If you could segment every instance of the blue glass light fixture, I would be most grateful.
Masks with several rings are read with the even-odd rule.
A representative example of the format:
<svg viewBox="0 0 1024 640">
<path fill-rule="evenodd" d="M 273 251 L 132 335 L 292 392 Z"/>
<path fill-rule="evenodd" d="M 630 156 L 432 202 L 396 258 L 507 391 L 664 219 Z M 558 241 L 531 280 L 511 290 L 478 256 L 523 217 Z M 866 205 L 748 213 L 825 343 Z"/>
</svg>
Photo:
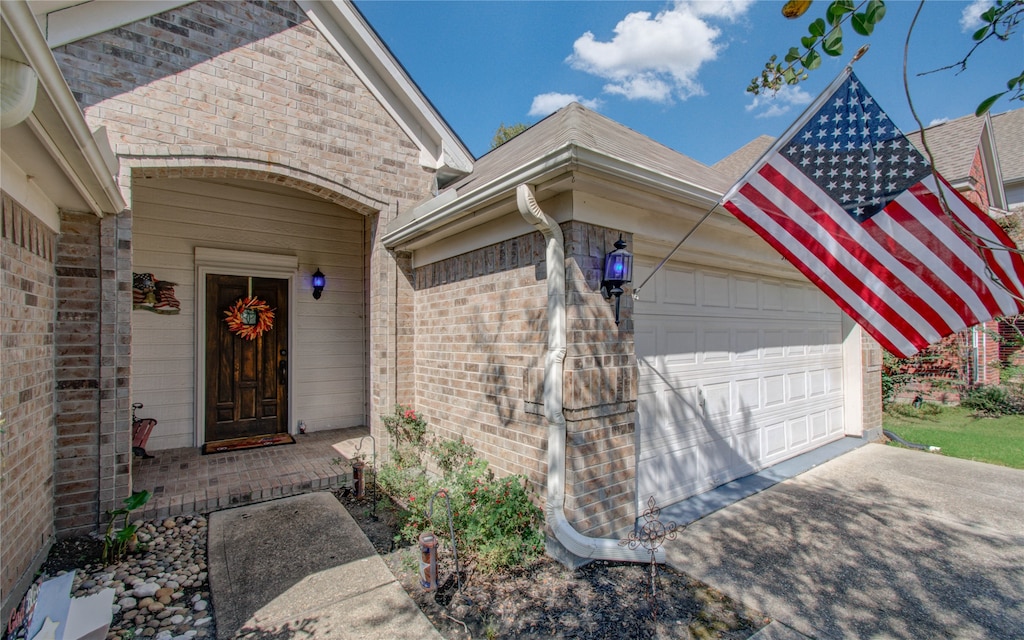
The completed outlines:
<svg viewBox="0 0 1024 640">
<path fill-rule="evenodd" d="M 313 298 L 318 300 L 321 296 L 326 283 L 325 275 L 318 268 L 312 275 L 311 283 L 313 290 Z"/>
<path fill-rule="evenodd" d="M 622 285 L 631 282 L 632 277 L 633 255 L 625 249 L 626 243 L 620 234 L 619 238 L 614 244 L 615 249 L 605 256 L 603 279 L 601 286 L 603 296 L 607 299 L 615 296 L 615 322 L 617 326 L 620 322 L 619 317 L 621 297 L 623 292 Z"/>
</svg>

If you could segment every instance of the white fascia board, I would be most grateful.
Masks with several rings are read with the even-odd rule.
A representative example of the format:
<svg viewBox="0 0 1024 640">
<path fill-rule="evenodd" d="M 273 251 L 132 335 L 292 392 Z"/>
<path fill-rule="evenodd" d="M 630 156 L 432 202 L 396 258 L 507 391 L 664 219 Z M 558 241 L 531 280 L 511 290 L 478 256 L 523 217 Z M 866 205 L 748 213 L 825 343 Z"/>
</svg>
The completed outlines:
<svg viewBox="0 0 1024 640">
<path fill-rule="evenodd" d="M 983 170 L 985 174 L 988 193 L 990 200 L 990 206 L 999 209 L 1008 209 L 998 152 L 995 151 L 996 146 L 990 113 L 986 112 L 980 145 L 981 149 Z"/>
<path fill-rule="evenodd" d="M 95 215 L 116 214 L 127 206 L 114 177 L 108 170 L 107 157 L 89 128 L 77 102 L 71 92 L 27 4 L 20 0 L 4 0 L 0 5 L 0 13 L 25 59 L 36 72 L 40 85 L 36 105 L 28 122 L 42 143 L 49 148 L 56 162 L 62 166 Z"/>
<path fill-rule="evenodd" d="M 47 11 L 46 3 L 29 3 L 50 48 L 54 48 L 122 26 L 190 3 L 194 0 L 149 0 L 142 2 L 126 2 L 122 0 L 90 0 Z"/>
<path fill-rule="evenodd" d="M 474 160 L 471 154 L 440 116 L 356 8 L 344 0 L 298 0 L 298 4 L 308 17 L 405 132 L 421 149 L 421 164 L 435 170 L 447 169 L 462 174 L 471 173 Z"/>
<path fill-rule="evenodd" d="M 56 233 L 60 231 L 60 217 L 58 207 L 32 177 L 26 174 L 17 163 L 4 152 L 0 151 L 0 185 L 2 189 Z"/>
<path fill-rule="evenodd" d="M 639 189 L 651 189 L 697 205 L 711 207 L 720 200 L 721 194 L 689 182 L 576 145 L 567 145 L 521 166 L 494 180 L 455 198 L 437 198 L 438 206 L 432 209 L 429 201 L 417 207 L 423 214 L 382 237 L 382 243 L 389 248 L 401 247 L 443 227 L 452 228 L 452 223 L 460 218 L 473 214 L 480 207 L 499 198 L 511 196 L 518 185 L 523 183 L 537 185 L 559 172 L 587 169 L 610 177 Z"/>
</svg>

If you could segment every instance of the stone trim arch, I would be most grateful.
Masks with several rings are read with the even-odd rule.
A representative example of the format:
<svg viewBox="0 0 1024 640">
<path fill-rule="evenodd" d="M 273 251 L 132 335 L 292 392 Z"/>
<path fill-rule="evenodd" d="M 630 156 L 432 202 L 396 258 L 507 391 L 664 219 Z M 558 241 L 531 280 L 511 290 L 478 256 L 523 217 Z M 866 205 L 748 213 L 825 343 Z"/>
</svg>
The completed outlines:
<svg viewBox="0 0 1024 640">
<path fill-rule="evenodd" d="M 374 215 L 387 208 L 390 203 L 360 192 L 346 182 L 344 178 L 337 180 L 325 177 L 303 168 L 294 167 L 282 162 L 268 162 L 265 158 L 259 159 L 243 155 L 233 156 L 207 154 L 199 152 L 182 155 L 119 155 L 121 162 L 121 188 L 126 201 L 131 202 L 131 185 L 133 179 L 162 178 L 196 178 L 203 179 L 218 178 L 247 180 L 270 183 L 288 187 L 316 196 L 365 216 Z"/>
</svg>

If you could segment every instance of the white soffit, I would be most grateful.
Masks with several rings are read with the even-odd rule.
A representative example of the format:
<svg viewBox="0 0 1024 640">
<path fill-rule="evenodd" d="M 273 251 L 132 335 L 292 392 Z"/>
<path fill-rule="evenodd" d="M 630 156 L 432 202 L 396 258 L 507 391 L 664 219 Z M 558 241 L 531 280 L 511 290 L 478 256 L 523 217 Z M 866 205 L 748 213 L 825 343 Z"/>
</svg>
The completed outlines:
<svg viewBox="0 0 1024 640">
<path fill-rule="evenodd" d="M 72 209 L 86 208 L 98 216 L 120 212 L 126 205 L 110 167 L 110 154 L 103 148 L 107 140 L 90 130 L 27 4 L 22 2 L 5 1 L 0 4 L 2 15 L 2 43 L 5 56 L 30 64 L 37 76 L 39 84 L 33 111 L 23 123 L 4 131 L 4 150 L 23 172 L 35 182 L 58 207 Z"/>
<path fill-rule="evenodd" d="M 190 3 L 192 0 L 149 0 L 142 2 L 126 2 L 122 0 L 71 0 L 30 0 L 28 4 L 36 18 L 50 48 L 54 48 L 134 22 Z"/>
<path fill-rule="evenodd" d="M 472 171 L 474 158 L 429 102 L 364 18 L 352 4 L 344 0 L 319 1 L 315 0 L 296 0 L 309 18 L 406 133 L 421 148 L 421 164 L 440 171 L 448 169 L 450 173 L 466 174 Z"/>
</svg>

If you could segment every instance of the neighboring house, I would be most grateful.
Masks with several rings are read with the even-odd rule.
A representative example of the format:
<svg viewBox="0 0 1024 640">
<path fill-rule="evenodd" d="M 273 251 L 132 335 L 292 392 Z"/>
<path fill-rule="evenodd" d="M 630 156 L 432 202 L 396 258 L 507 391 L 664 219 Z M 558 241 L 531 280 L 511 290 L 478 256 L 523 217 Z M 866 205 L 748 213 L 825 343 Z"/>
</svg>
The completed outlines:
<svg viewBox="0 0 1024 640">
<path fill-rule="evenodd" d="M 501 473 L 524 473 L 541 493 L 553 537 L 577 556 L 613 555 L 650 495 L 666 505 L 847 435 L 873 435 L 880 429 L 880 349 L 819 292 L 740 222 L 719 209 L 634 299 L 623 295 L 621 324 L 600 292 L 602 260 L 620 233 L 636 256 L 636 286 L 737 177 L 694 161 L 579 105 L 570 105 L 476 161 L 351 4 L 343 2 L 26 2 L 3 1 L 4 58 L 16 42 L 43 89 L 28 121 L 4 131 L 3 346 L 2 594 L 5 609 L 56 536 L 93 531 L 132 489 L 130 403 L 141 402 L 161 423 L 149 442 L 150 450 L 199 446 L 237 436 L 367 425 L 383 440 L 381 418 L 397 401 L 416 406 L 440 435 L 462 436 Z M 250 292 L 271 303 L 277 317 L 260 341 L 242 341 L 225 331 L 224 308 Z M 159 313 L 133 308 L 133 272 L 173 284 L 176 306 Z M 322 297 L 314 299 L 310 279 L 318 269 L 327 277 Z"/>
<path fill-rule="evenodd" d="M 1006 208 L 1012 211 L 1024 209 L 1024 107 L 993 116 L 991 118 L 995 134 L 1000 162 L 1002 183 L 1005 196 Z"/>
<path fill-rule="evenodd" d="M 954 188 L 997 220 L 1007 220 L 1015 203 L 1009 199 L 1007 193 L 1019 193 L 1024 187 L 1024 108 L 997 115 L 966 116 L 925 128 L 908 136 L 923 153 L 930 149 L 937 169 Z M 938 379 L 945 382 L 933 389 L 931 384 L 918 382 L 909 389 L 912 394 L 921 393 L 943 401 L 959 399 L 947 382 L 974 384 L 998 384 L 1004 365 L 1018 358 L 1021 340 L 1017 339 L 1019 319 L 1004 319 L 987 322 L 950 337 L 920 354 L 911 366 L 915 375 L 922 379 Z M 1008 229 L 1012 237 L 1019 238 L 1019 218 Z"/>
</svg>

